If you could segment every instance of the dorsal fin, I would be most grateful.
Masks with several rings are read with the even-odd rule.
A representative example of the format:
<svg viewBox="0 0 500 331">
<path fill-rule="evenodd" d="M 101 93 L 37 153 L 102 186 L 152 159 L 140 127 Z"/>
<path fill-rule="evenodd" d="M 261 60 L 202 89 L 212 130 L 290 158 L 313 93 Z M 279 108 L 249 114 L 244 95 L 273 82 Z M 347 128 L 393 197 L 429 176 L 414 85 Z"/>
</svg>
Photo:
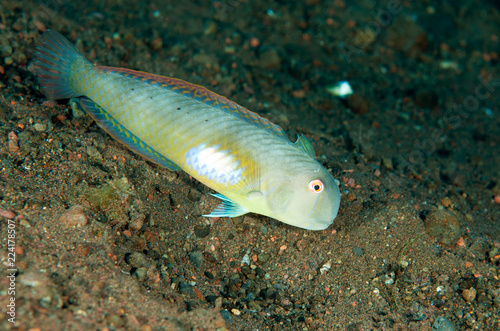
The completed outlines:
<svg viewBox="0 0 500 331">
<path fill-rule="evenodd" d="M 129 77 L 143 81 L 183 95 L 212 106 L 218 109 L 234 116 L 248 123 L 264 129 L 289 142 L 287 135 L 281 127 L 275 124 L 253 112 L 224 97 L 217 94 L 201 86 L 184 81 L 180 79 L 173 78 L 127 69 L 102 66 L 97 66 L 96 69 L 105 72 L 110 72 L 118 74 L 125 77 Z"/>
<path fill-rule="evenodd" d="M 295 144 L 298 148 L 302 150 L 307 154 L 314 158 L 316 157 L 315 150 L 311 142 L 305 135 L 301 134 L 300 134 Z"/>
</svg>

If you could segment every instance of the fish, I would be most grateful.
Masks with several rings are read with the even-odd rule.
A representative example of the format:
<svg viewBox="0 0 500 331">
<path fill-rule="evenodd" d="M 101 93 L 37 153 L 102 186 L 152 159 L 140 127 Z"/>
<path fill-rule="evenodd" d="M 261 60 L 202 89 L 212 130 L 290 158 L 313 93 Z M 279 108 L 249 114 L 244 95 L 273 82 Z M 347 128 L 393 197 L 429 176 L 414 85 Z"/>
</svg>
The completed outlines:
<svg viewBox="0 0 500 331">
<path fill-rule="evenodd" d="M 81 106 L 105 132 L 137 154 L 172 171 L 182 170 L 217 193 L 211 194 L 222 201 L 207 217 L 235 217 L 249 213 L 264 215 L 290 225 L 309 230 L 324 230 L 332 224 L 338 213 L 340 204 L 340 193 L 337 180 L 316 160 L 314 147 L 309 139 L 301 133 L 293 144 L 281 127 L 232 101 L 205 88 L 182 80 L 128 69 L 96 65 L 92 63 L 71 43 L 59 33 L 48 29 L 39 39 L 35 47 L 33 69 L 43 94 L 50 99 L 71 99 L 77 101 Z"/>
</svg>

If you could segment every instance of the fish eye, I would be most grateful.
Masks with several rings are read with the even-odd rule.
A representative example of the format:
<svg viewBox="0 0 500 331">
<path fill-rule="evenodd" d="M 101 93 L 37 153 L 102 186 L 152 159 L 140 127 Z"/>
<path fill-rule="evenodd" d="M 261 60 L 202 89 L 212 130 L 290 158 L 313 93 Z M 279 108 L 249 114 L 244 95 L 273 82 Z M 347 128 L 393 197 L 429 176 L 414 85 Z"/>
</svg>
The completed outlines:
<svg viewBox="0 0 500 331">
<path fill-rule="evenodd" d="M 313 180 L 309 183 L 309 188 L 311 192 L 316 193 L 320 193 L 324 188 L 324 184 L 321 180 L 317 179 Z"/>
</svg>

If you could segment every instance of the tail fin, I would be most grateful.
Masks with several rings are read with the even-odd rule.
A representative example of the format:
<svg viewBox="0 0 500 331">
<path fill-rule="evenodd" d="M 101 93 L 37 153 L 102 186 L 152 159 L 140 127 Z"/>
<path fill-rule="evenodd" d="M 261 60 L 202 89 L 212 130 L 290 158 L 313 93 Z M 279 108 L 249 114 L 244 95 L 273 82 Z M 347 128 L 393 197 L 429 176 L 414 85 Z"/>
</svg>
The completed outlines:
<svg viewBox="0 0 500 331">
<path fill-rule="evenodd" d="M 34 70 L 43 91 L 46 96 L 52 99 L 62 99 L 75 97 L 79 94 L 72 85 L 70 81 L 70 77 L 76 70 L 86 66 L 92 67 L 93 66 L 76 47 L 67 40 L 58 32 L 51 30 L 47 30 L 39 40 L 36 46 L 34 55 L 35 57 L 35 63 Z"/>
</svg>

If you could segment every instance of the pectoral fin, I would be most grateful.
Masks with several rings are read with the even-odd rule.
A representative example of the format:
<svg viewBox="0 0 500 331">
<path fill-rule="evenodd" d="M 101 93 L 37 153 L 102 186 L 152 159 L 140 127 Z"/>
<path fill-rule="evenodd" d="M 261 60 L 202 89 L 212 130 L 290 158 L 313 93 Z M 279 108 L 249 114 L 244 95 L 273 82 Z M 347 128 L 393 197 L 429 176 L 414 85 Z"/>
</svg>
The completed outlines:
<svg viewBox="0 0 500 331">
<path fill-rule="evenodd" d="M 221 194 L 217 193 L 218 194 L 210 194 L 222 200 L 221 204 L 211 213 L 207 215 L 201 215 L 207 217 L 235 217 L 240 216 L 249 212 L 249 211 Z"/>
</svg>

